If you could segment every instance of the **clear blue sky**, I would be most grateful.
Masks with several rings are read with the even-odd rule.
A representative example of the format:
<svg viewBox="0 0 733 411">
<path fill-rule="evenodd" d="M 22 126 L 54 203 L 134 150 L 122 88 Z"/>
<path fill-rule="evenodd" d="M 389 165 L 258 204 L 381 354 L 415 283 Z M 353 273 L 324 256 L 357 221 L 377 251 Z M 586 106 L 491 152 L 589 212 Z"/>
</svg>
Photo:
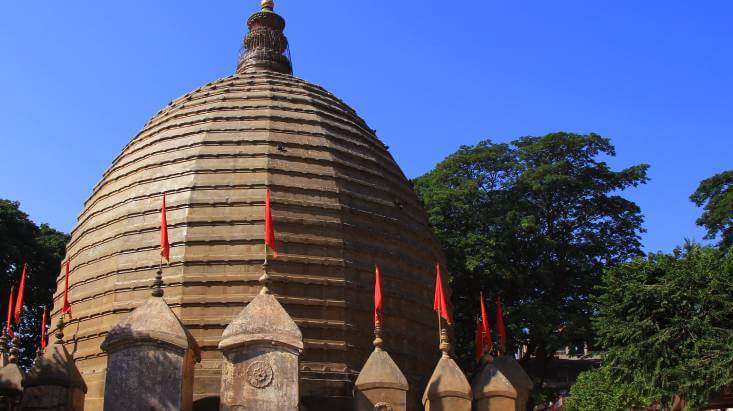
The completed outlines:
<svg viewBox="0 0 733 411">
<path fill-rule="evenodd" d="M 278 0 L 276 10 L 286 18 L 296 75 L 325 87 L 351 105 L 377 130 L 409 177 L 421 175 L 462 144 L 472 144 L 486 137 L 498 142 L 555 131 L 596 132 L 611 138 L 619 153 L 611 164 L 623 167 L 642 162 L 651 164 L 651 183 L 627 194 L 641 206 L 646 218 L 645 249 L 669 251 L 686 238 L 701 240 L 703 232 L 693 224 L 700 211 L 687 199 L 701 179 L 733 166 L 733 2 L 726 0 L 500 1 L 496 0 L 460 1 L 409 0 L 378 1 Z M 72 228 L 86 198 L 110 162 L 149 118 L 174 98 L 215 79 L 233 73 L 248 15 L 258 8 L 258 0 L 82 1 L 4 1 L 0 10 L 0 197 L 18 200 L 33 219 L 67 231 Z"/>
</svg>

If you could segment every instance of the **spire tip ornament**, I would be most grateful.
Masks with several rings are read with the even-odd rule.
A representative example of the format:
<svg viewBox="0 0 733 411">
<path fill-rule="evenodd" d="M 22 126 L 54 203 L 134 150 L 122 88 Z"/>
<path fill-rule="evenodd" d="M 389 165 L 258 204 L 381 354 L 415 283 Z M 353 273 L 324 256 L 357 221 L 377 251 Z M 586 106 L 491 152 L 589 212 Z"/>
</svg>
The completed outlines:
<svg viewBox="0 0 733 411">
<path fill-rule="evenodd" d="M 379 322 L 378 321 L 375 325 L 374 333 L 375 337 L 373 344 L 375 348 L 375 351 L 382 351 L 384 342 L 382 338 L 382 332 L 381 323 Z"/>
<path fill-rule="evenodd" d="M 281 16 L 274 12 L 274 0 L 262 0 L 260 10 L 251 15 L 247 21 L 249 31 L 244 38 L 242 50 L 237 68 L 237 73 L 247 73 L 255 71 L 270 71 L 292 75 L 292 65 L 290 60 L 288 40 L 284 34 L 285 21 Z"/>
<path fill-rule="evenodd" d="M 63 343 L 63 338 L 64 336 L 63 329 L 65 325 L 63 314 L 59 319 L 57 327 L 57 330 L 55 334 L 56 339 L 56 343 L 61 344 Z"/>
<path fill-rule="evenodd" d="M 7 352 L 7 344 L 10 339 L 6 328 L 4 328 L 3 327 L 2 334 L 0 334 L 0 354 L 5 355 Z"/>
<path fill-rule="evenodd" d="M 9 363 L 13 364 L 17 364 L 18 362 L 19 354 L 19 350 L 18 348 L 20 344 L 20 340 L 17 334 L 12 338 L 11 343 L 10 350 Z"/>
<path fill-rule="evenodd" d="M 271 277 L 267 274 L 267 262 L 263 263 L 263 268 L 264 272 L 263 273 L 258 280 L 258 281 L 262 287 L 260 294 L 270 294 L 269 285 Z"/>
<path fill-rule="evenodd" d="M 440 343 L 439 347 L 442 352 L 442 357 L 445 358 L 449 358 L 450 356 L 450 344 L 446 329 L 442 327 L 440 335 Z"/>
<path fill-rule="evenodd" d="M 162 275 L 162 270 L 159 268 L 156 272 L 156 274 L 155 279 L 153 283 L 153 287 L 152 296 L 154 297 L 158 297 L 160 298 L 164 296 L 164 292 L 162 288 L 163 284 Z"/>
</svg>

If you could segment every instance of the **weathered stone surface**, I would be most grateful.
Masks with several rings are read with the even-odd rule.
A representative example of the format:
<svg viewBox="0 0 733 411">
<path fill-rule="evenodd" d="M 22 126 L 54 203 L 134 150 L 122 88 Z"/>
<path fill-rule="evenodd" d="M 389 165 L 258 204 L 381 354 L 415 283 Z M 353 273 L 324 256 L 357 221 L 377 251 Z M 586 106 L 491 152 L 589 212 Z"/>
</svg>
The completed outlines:
<svg viewBox="0 0 733 411">
<path fill-rule="evenodd" d="M 21 405 L 24 410 L 71 411 L 84 411 L 84 399 L 87 387 L 73 360 L 60 338 L 48 346 L 43 354 L 36 361 L 23 382 L 24 391 Z"/>
<path fill-rule="evenodd" d="M 407 410 L 407 393 L 409 386 L 406 378 L 387 352 L 377 347 L 370 356 L 361 371 L 355 383 L 355 411 L 372 411 L 376 410 L 403 411 Z"/>
<path fill-rule="evenodd" d="M 385 288 L 385 332 L 394 338 L 389 353 L 411 383 L 428 379 L 436 353 L 425 343 L 434 335 L 432 300 L 435 260 L 444 261 L 418 198 L 384 144 L 352 108 L 322 88 L 287 74 L 255 69 L 217 80 L 176 99 L 152 118 L 115 159 L 85 203 L 67 249 L 72 262 L 70 297 L 75 316 L 68 328 L 78 366 L 89 386 L 87 406 L 91 410 L 102 410 L 107 359 L 99 346 L 109 331 L 129 312 L 144 302 L 159 259 L 158 248 L 159 207 L 162 193 L 166 191 L 172 263 L 166 271 L 166 301 L 202 347 L 202 360 L 195 371 L 194 400 L 213 401 L 219 394 L 222 356 L 217 347 L 227 323 L 256 295 L 263 256 L 264 192 L 270 186 L 279 257 L 271 263 L 272 289 L 303 332 L 306 349 L 300 362 L 303 402 L 332 405 L 333 410 L 350 405 L 355 374 L 370 354 L 373 265 L 376 261 L 383 268 Z M 64 277 L 60 277 L 54 307 L 62 307 Z"/>
<path fill-rule="evenodd" d="M 511 356 L 500 356 L 493 359 L 494 365 L 509 381 L 517 392 L 516 407 L 516 411 L 524 411 L 526 410 L 530 395 L 534 385 L 532 380 L 515 358 Z"/>
<path fill-rule="evenodd" d="M 453 359 L 448 354 L 451 350 L 447 332 L 444 328 L 440 334 L 440 349 L 443 353 L 438 362 L 422 397 L 422 402 L 426 411 L 470 411 L 472 397 L 471 392 L 471 388 L 466 377 Z"/>
<path fill-rule="evenodd" d="M 270 294 L 259 294 L 230 323 L 223 333 L 219 348 L 224 351 L 229 351 L 250 344 L 265 342 L 269 344 L 289 346 L 298 351 L 303 349 L 302 333 L 298 327 L 279 302 L 276 297 Z"/>
<path fill-rule="evenodd" d="M 107 411 L 149 410 L 164 411 L 191 410 L 193 402 L 193 389 L 194 365 L 200 358 L 200 349 L 195 341 L 161 297 L 151 297 L 144 304 L 137 308 L 124 320 L 110 331 L 101 347 L 108 355 L 104 408 Z"/>
<path fill-rule="evenodd" d="M 300 403 L 299 378 L 299 355 L 303 348 L 302 335 L 300 330 L 274 296 L 262 291 L 230 324 L 225 330 L 219 347 L 223 353 L 224 359 L 222 367 L 220 405 L 222 411 L 256 410 L 269 411 L 297 411 Z"/>
<path fill-rule="evenodd" d="M 516 403 L 517 395 L 517 391 L 509 380 L 495 365 L 492 358 L 490 358 L 483 366 L 481 370 L 474 378 L 472 382 L 472 388 L 474 399 L 476 403 L 475 411 L 517 411 Z"/>
<path fill-rule="evenodd" d="M 423 395 L 422 402 L 426 411 L 470 411 L 472 406 L 472 393 L 471 388 L 465 376 L 454 360 L 445 353 L 440 359 L 430 379 Z"/>
<path fill-rule="evenodd" d="M 298 411 L 299 397 L 298 366 L 298 356 L 297 351 L 269 346 L 263 343 L 259 343 L 223 353 L 225 358 L 222 368 L 220 406 L 220 410 L 225 411 L 255 410 L 270 411 Z"/>
<path fill-rule="evenodd" d="M 23 392 L 23 385 L 24 376 L 23 372 L 17 365 L 19 350 L 20 338 L 16 335 L 11 341 L 9 354 L 7 351 L 7 345 L 9 338 L 7 330 L 3 329 L 0 338 L 0 354 L 3 360 L 2 368 L 0 370 L 0 410 L 6 410 L 10 411 L 19 409 L 20 402 Z"/>
<path fill-rule="evenodd" d="M 0 397 L 21 397 L 23 390 L 22 381 L 23 383 L 23 374 L 19 367 L 14 363 L 10 363 L 0 369 Z"/>
<path fill-rule="evenodd" d="M 197 358 L 200 354 L 200 349 L 194 338 L 186 329 L 162 297 L 151 297 L 133 311 L 117 325 L 110 330 L 101 346 L 103 350 L 108 352 L 134 344 L 142 342 L 148 342 L 171 346 L 180 350 L 192 350 Z"/>
</svg>

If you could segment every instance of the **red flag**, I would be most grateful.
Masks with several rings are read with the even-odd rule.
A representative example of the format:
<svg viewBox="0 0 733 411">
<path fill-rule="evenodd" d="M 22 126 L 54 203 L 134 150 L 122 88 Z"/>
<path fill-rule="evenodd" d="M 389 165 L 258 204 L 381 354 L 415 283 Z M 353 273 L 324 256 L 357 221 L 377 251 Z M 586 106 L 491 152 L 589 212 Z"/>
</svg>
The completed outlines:
<svg viewBox="0 0 733 411">
<path fill-rule="evenodd" d="M 489 353 L 493 350 L 493 340 L 491 334 L 487 311 L 483 294 L 483 292 L 480 292 L 480 302 L 481 318 L 484 343 L 488 346 Z"/>
<path fill-rule="evenodd" d="M 71 315 L 71 305 L 68 298 L 69 288 L 70 263 L 69 256 L 67 258 L 65 265 L 65 285 L 64 298 L 62 310 L 62 314 L 67 314 L 67 313 Z"/>
<path fill-rule="evenodd" d="M 170 246 L 169 244 L 168 233 L 166 203 L 166 196 L 163 192 L 161 212 L 160 235 L 160 255 L 164 258 L 170 263 Z"/>
<path fill-rule="evenodd" d="M 507 339 L 507 335 L 504 323 L 501 299 L 497 297 L 497 305 L 496 324 L 499 336 L 500 346 L 500 355 L 506 349 Z"/>
<path fill-rule="evenodd" d="M 25 285 L 27 270 L 27 264 L 24 264 L 22 272 L 21 279 L 17 296 L 15 306 L 14 318 L 14 322 L 16 325 L 20 323 L 21 316 L 24 300 L 24 293 Z"/>
<path fill-rule="evenodd" d="M 480 318 L 476 318 L 475 341 L 475 350 L 476 362 L 480 361 L 484 354 L 484 350 L 485 344 L 484 346 L 483 329 L 482 322 Z"/>
<path fill-rule="evenodd" d="M 266 249 L 268 245 L 272 249 L 274 257 L 277 258 L 277 249 L 275 241 L 275 231 L 273 226 L 271 210 L 270 197 L 270 192 L 269 187 L 266 192 L 265 207 L 265 241 Z"/>
<path fill-rule="evenodd" d="M 442 318 L 446 320 L 449 325 L 453 324 L 452 323 L 448 312 L 448 308 L 443 289 L 443 285 L 440 271 L 440 267 L 439 262 L 436 266 L 436 281 L 435 286 L 434 305 L 434 309 Z"/>
<path fill-rule="evenodd" d="M 379 267 L 375 266 L 375 278 L 374 301 L 374 317 L 375 327 L 377 324 L 381 324 L 382 318 L 382 302 L 381 279 L 381 273 Z"/>
<path fill-rule="evenodd" d="M 45 349 L 47 345 L 47 332 L 46 328 L 47 320 L 47 316 L 46 307 L 44 307 L 41 325 L 41 345 L 42 349 Z"/>
<path fill-rule="evenodd" d="M 6 327 L 7 332 L 10 337 L 14 337 L 14 333 L 12 327 L 13 301 L 14 303 L 14 286 L 11 286 L 10 294 L 8 300 L 7 314 Z"/>
</svg>

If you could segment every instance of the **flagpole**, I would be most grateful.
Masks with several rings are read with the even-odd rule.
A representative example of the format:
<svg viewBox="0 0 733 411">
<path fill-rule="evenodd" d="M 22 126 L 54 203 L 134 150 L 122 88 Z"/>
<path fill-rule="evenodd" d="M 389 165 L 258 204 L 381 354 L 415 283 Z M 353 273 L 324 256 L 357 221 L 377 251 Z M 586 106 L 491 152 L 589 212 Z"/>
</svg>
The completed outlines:
<svg viewBox="0 0 733 411">
<path fill-rule="evenodd" d="M 442 336 L 442 332 L 441 334 L 442 329 L 441 322 L 441 317 L 440 312 L 437 312 L 438 324 L 438 328 L 439 342 Z"/>
</svg>

